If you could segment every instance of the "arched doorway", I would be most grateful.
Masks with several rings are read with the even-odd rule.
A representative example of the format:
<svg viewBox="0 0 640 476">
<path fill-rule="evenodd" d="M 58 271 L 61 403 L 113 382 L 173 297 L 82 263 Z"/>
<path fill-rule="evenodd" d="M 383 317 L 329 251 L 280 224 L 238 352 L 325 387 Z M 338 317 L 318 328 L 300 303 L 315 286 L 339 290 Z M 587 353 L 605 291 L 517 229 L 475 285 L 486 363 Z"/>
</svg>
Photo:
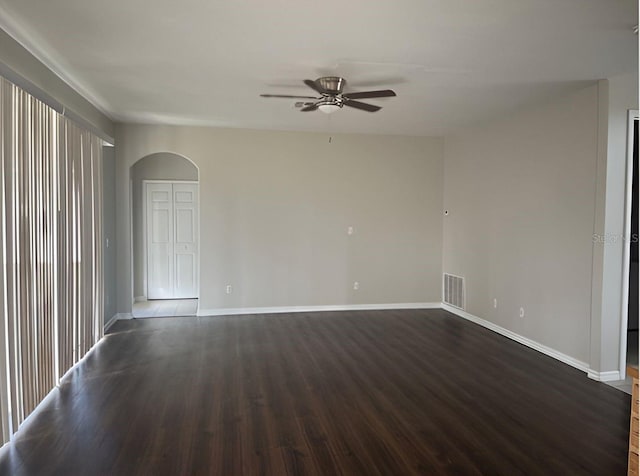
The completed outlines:
<svg viewBox="0 0 640 476">
<path fill-rule="evenodd" d="M 198 168 L 188 159 L 175 153 L 161 152 L 145 156 L 130 167 L 131 187 L 132 274 L 133 318 L 196 315 L 199 295 L 199 239 Z"/>
</svg>

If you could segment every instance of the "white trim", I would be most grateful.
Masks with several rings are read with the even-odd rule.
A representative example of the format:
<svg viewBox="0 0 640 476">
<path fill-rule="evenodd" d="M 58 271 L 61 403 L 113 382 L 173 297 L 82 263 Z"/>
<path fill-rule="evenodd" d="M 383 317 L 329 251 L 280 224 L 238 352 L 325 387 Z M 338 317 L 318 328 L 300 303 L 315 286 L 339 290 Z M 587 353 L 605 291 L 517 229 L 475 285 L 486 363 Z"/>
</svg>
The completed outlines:
<svg viewBox="0 0 640 476">
<path fill-rule="evenodd" d="M 75 76 L 71 74 L 64 68 L 60 67 L 60 63 L 51 50 L 46 48 L 47 42 L 41 38 L 37 38 L 33 31 L 28 31 L 5 6 L 0 6 L 0 27 L 38 61 L 41 63 L 63 82 L 110 120 L 115 122 L 111 111 L 110 104 L 102 97 Z"/>
<path fill-rule="evenodd" d="M 598 381 L 603 382 L 609 382 L 613 381 L 624 380 L 624 378 L 621 378 L 619 371 L 611 371 L 599 372 L 589 369 L 587 373 L 588 378 Z"/>
<path fill-rule="evenodd" d="M 138 296 L 134 297 L 134 302 L 147 302 L 147 297 L 145 296 Z"/>
<path fill-rule="evenodd" d="M 134 318 L 133 314 L 131 313 L 119 313 L 117 314 L 116 315 L 116 320 L 129 320 Z"/>
<path fill-rule="evenodd" d="M 631 224 L 633 197 L 632 194 L 633 174 L 634 176 L 633 163 L 634 129 L 633 122 L 639 119 L 639 110 L 628 110 L 627 133 L 628 139 L 627 143 L 626 164 L 625 193 L 624 220 L 623 239 L 622 287 L 621 306 L 620 333 L 619 380 L 624 380 L 626 376 L 627 333 L 628 321 L 629 283 L 630 261 L 631 234 L 632 222 Z"/>
<path fill-rule="evenodd" d="M 591 372 L 589 368 L 589 364 L 581 361 L 537 342 L 511 331 L 491 322 L 443 303 L 441 308 L 463 318 L 495 332 L 562 362 L 584 372 Z"/>
<path fill-rule="evenodd" d="M 441 303 L 437 302 L 426 302 L 424 303 L 399 303 L 377 304 L 334 305 L 303 306 L 269 307 L 235 308 L 199 309 L 197 313 L 198 317 L 211 316 L 239 315 L 248 314 L 265 314 L 288 313 L 311 312 L 371 310 L 386 310 L 409 309 L 437 309 L 441 308 Z"/>
<path fill-rule="evenodd" d="M 104 324 L 103 328 L 103 332 L 107 332 L 112 325 L 119 319 L 119 314 L 115 314 Z"/>
<path fill-rule="evenodd" d="M 148 294 L 148 257 L 147 234 L 147 181 L 143 179 L 141 182 L 140 201 L 140 206 L 142 210 L 142 222 L 140 226 L 142 233 L 141 239 L 142 245 L 142 290 L 146 298 Z M 135 196 L 132 195 L 136 192 L 134 184 L 132 192 L 131 200 L 132 216 L 135 200 Z M 132 259 L 134 270 L 133 279 L 136 280 L 135 267 L 135 262 L 136 256 L 132 253 Z M 132 226 L 132 240 L 134 251 L 136 246 L 135 241 L 136 237 Z M 133 281 L 132 287 L 135 292 L 136 283 Z M 136 297 L 134 295 L 134 302 L 138 302 Z"/>
</svg>

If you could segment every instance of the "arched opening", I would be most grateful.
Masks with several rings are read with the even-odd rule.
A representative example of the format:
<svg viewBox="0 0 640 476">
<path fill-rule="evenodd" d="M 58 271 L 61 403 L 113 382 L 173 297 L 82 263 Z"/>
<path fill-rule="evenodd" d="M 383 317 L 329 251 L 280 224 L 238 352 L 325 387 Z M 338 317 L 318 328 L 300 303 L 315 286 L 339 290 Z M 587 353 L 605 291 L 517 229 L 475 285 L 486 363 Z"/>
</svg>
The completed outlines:
<svg viewBox="0 0 640 476">
<path fill-rule="evenodd" d="M 199 171 L 193 162 L 177 153 L 160 152 L 145 156 L 132 165 L 130 170 L 131 204 L 132 297 L 132 317 L 158 317 L 196 315 L 198 306 L 199 292 L 199 215 L 198 192 Z"/>
</svg>

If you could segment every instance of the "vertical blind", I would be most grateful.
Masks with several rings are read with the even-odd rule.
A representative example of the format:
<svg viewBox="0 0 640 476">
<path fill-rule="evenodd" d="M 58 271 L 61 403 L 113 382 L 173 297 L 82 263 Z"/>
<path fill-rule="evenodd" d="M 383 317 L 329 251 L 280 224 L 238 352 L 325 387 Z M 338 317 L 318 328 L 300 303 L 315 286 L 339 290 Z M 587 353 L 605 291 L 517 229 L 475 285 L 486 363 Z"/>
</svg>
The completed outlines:
<svg viewBox="0 0 640 476">
<path fill-rule="evenodd" d="M 83 129 L 5 79 L 0 78 L 0 215 L 2 268 L 0 272 L 0 304 L 2 311 L 0 330 L 0 422 L 2 429 L 2 443 L 6 442 L 22 422 L 74 364 L 102 337 L 103 308 L 102 253 L 102 139 Z"/>
</svg>

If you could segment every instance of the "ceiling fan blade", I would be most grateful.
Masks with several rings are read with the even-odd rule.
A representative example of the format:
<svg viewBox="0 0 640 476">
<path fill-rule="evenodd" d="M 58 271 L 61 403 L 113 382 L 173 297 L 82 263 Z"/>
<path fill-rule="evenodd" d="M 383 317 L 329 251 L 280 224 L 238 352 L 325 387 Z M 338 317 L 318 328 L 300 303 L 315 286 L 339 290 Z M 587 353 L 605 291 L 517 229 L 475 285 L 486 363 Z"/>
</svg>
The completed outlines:
<svg viewBox="0 0 640 476">
<path fill-rule="evenodd" d="M 354 99 L 376 98 L 387 97 L 392 97 L 397 95 L 393 90 L 377 90 L 379 91 L 374 91 L 358 92 L 343 94 L 343 98 Z"/>
<path fill-rule="evenodd" d="M 260 97 L 271 98 L 287 98 L 308 99 L 314 99 L 316 100 L 320 98 L 308 96 L 286 95 L 264 94 L 261 94 Z"/>
<path fill-rule="evenodd" d="M 307 112 L 314 111 L 318 109 L 318 106 L 315 104 L 311 104 L 299 110 L 302 112 Z"/>
<path fill-rule="evenodd" d="M 370 112 L 375 112 L 381 109 L 381 107 L 361 102 L 357 101 L 349 100 L 344 102 L 344 105 L 347 106 L 359 109 Z"/>
<path fill-rule="evenodd" d="M 307 86 L 311 88 L 317 92 L 321 94 L 323 94 L 327 91 L 324 91 L 316 82 L 316 81 L 311 80 L 308 79 L 304 80 L 304 82 Z"/>
</svg>

